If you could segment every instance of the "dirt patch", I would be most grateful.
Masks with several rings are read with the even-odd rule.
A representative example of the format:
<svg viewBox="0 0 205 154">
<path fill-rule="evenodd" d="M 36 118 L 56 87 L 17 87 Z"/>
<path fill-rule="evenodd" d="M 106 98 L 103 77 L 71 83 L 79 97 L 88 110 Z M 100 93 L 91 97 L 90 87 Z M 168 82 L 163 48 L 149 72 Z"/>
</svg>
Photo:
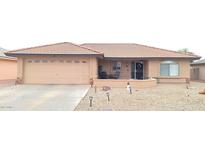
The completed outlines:
<svg viewBox="0 0 205 154">
<path fill-rule="evenodd" d="M 200 110 L 205 111 L 205 95 L 200 95 L 199 92 L 205 89 L 205 83 L 191 82 L 187 89 L 187 84 L 159 84 L 155 87 L 151 88 L 145 88 L 141 89 L 135 88 L 132 89 L 132 94 L 130 94 L 126 87 L 124 88 L 112 88 L 109 92 L 110 98 L 109 102 L 107 98 L 106 92 L 101 89 L 103 88 L 97 88 L 97 92 L 95 94 L 95 89 L 91 88 L 85 97 L 81 101 L 75 110 L 79 110 L 104 111 L 133 111 L 137 110 L 142 111 L 189 111 Z M 89 105 L 89 98 L 91 95 L 93 98 L 93 105 L 91 108 Z"/>
</svg>

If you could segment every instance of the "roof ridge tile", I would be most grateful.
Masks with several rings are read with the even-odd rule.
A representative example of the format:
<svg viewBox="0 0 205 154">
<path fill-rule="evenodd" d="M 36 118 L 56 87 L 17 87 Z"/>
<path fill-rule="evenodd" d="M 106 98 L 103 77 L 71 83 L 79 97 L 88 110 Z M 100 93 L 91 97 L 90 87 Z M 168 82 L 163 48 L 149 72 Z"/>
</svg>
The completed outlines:
<svg viewBox="0 0 205 154">
<path fill-rule="evenodd" d="M 18 52 L 23 51 L 34 49 L 48 47 L 58 45 L 65 44 L 66 46 L 66 44 L 77 47 L 78 50 L 78 48 L 82 50 L 83 49 L 88 52 L 100 54 L 102 54 L 104 53 L 94 50 L 84 47 L 80 47 L 82 46 L 69 42 L 59 42 L 61 43 L 56 43 L 44 45 L 35 46 L 33 47 L 23 48 L 15 50 L 11 50 L 6 52 L 8 54 L 12 54 L 13 53 L 14 54 Z"/>
<path fill-rule="evenodd" d="M 135 43 L 135 45 L 143 46 L 146 47 L 155 49 L 159 50 L 163 50 L 168 52 L 172 52 L 173 54 L 173 52 L 179 54 L 184 55 L 188 56 L 186 55 L 191 56 L 196 56 L 198 55 L 193 55 L 182 53 L 172 50 L 170 50 L 162 48 L 155 47 L 146 45 L 140 44 Z"/>
<path fill-rule="evenodd" d="M 33 49 L 43 47 L 51 46 L 60 44 L 69 43 L 67 42 L 58 42 L 60 43 L 56 43 L 44 45 L 40 45 L 26 48 L 22 48 L 20 49 L 7 51 L 6 53 L 15 52 L 21 51 L 22 50 Z"/>
</svg>

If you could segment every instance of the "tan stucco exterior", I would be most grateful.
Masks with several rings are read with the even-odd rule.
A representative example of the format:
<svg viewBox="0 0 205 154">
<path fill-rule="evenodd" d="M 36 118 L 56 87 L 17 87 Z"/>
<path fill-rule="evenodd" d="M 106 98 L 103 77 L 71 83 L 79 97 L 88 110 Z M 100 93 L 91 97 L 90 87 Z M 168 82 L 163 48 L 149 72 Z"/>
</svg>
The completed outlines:
<svg viewBox="0 0 205 154">
<path fill-rule="evenodd" d="M 130 79 L 131 77 L 131 61 L 127 60 L 121 60 L 121 66 L 120 79 Z M 102 65 L 105 72 L 106 70 L 107 74 L 111 74 L 113 73 L 112 69 L 112 65 L 113 61 L 109 60 L 98 60 L 98 65 Z"/>
<path fill-rule="evenodd" d="M 90 80 L 93 78 L 97 78 L 97 61 L 95 57 L 91 56 L 30 56 L 28 57 L 19 57 L 18 60 L 18 72 L 17 77 L 23 82 L 21 83 L 30 84 L 90 84 Z"/>
<path fill-rule="evenodd" d="M 162 60 L 151 60 L 149 61 L 148 62 L 148 75 L 149 79 L 151 77 L 158 78 L 158 82 L 164 83 L 165 81 L 165 83 L 170 82 L 174 82 L 178 83 L 183 82 L 181 83 L 186 82 L 190 79 L 190 60 L 175 60 L 179 65 L 179 76 L 173 77 L 165 77 L 160 76 L 160 63 L 164 61 Z"/>
<path fill-rule="evenodd" d="M 133 78 L 133 80 L 138 79 L 140 80 L 132 83 L 138 83 L 141 82 L 145 84 L 145 80 L 156 78 L 158 82 L 187 82 L 190 78 L 190 61 L 201 57 L 199 56 L 188 53 L 183 53 L 175 51 L 169 50 L 133 43 L 88 43 L 79 45 L 68 42 L 61 42 L 63 43 L 58 43 L 14 50 L 5 52 L 6 56 L 18 57 L 18 62 L 17 83 L 34 84 L 93 84 L 94 81 L 99 83 L 98 76 L 98 71 L 99 71 L 99 78 L 115 78 L 117 84 L 123 84 Z M 169 68 L 179 67 L 179 72 L 176 73 L 177 69 L 163 70 L 163 73 L 169 75 L 169 74 L 178 76 L 160 76 L 160 66 L 161 62 L 166 60 L 167 61 L 173 61 Z M 121 63 L 116 62 L 113 68 L 113 61 L 120 61 Z M 165 64 L 162 69 L 168 68 Z M 104 73 L 101 69 L 103 65 Z M 109 80 L 109 82 L 114 82 L 114 80 Z M 146 84 L 150 82 L 146 80 Z M 131 62 L 136 62 L 135 65 Z M 174 63 L 180 64 L 178 66 Z M 174 72 L 176 74 L 170 74 Z"/>
<path fill-rule="evenodd" d="M 205 64 L 201 64 L 197 65 L 192 65 L 191 68 L 191 79 L 196 80 L 200 80 L 205 81 Z"/>
<path fill-rule="evenodd" d="M 103 67 L 108 74 L 112 74 L 112 65 L 113 61 L 111 60 L 98 59 L 94 56 L 73 56 L 30 56 L 18 57 L 18 69 L 17 76 L 23 83 L 28 84 L 90 84 L 91 79 L 98 79 L 98 66 L 103 64 Z M 160 63 L 164 60 L 144 60 L 144 78 L 157 78 L 159 83 L 170 82 L 182 83 L 185 82 L 190 78 L 190 60 L 179 60 L 175 61 L 179 64 L 179 76 L 173 77 L 160 77 Z M 131 79 L 131 60 L 121 60 L 121 66 L 120 79 Z M 101 84 L 102 82 L 104 85 L 104 81 L 99 83 L 99 80 L 95 80 L 95 83 Z M 146 82 L 146 84 L 150 85 L 150 82 Z M 124 80 L 120 80 L 124 84 Z M 35 62 L 36 60 L 41 62 Z M 151 86 L 153 83 L 151 81 Z"/>
<path fill-rule="evenodd" d="M 190 61 L 188 60 L 173 60 L 179 64 L 179 76 L 175 77 L 177 78 L 179 77 L 184 78 L 190 78 Z M 160 63 L 164 61 L 162 60 L 152 60 L 148 61 L 148 76 L 151 77 L 160 77 Z"/>
<path fill-rule="evenodd" d="M 144 78 L 158 78 L 158 82 L 173 82 L 180 83 L 187 82 L 187 79 L 190 79 L 190 60 L 185 60 L 181 59 L 183 60 L 174 60 L 175 62 L 179 64 L 179 76 L 174 77 L 164 76 L 160 76 L 160 64 L 165 60 L 145 60 L 144 63 Z M 120 79 L 130 79 L 131 77 L 131 61 L 135 61 L 133 60 L 120 60 L 121 62 L 121 68 Z M 103 65 L 104 70 L 109 74 L 113 73 L 112 72 L 112 60 L 99 60 L 98 63 L 98 65 Z"/>
<path fill-rule="evenodd" d="M 140 80 L 124 79 L 95 79 L 94 81 L 94 85 L 98 87 L 108 86 L 113 87 L 127 87 L 127 83 L 129 83 L 131 87 L 141 88 L 145 88 L 152 87 L 156 86 L 157 82 L 157 80 L 155 79 Z"/>
<path fill-rule="evenodd" d="M 15 60 L 4 59 L 0 59 L 0 80 L 15 80 L 17 76 L 17 61 Z"/>
</svg>

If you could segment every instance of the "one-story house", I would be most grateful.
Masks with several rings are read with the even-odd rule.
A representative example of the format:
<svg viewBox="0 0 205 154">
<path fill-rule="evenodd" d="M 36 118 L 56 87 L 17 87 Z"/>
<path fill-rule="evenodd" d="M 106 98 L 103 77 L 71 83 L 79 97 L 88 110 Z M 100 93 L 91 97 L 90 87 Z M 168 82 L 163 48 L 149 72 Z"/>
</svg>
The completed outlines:
<svg viewBox="0 0 205 154">
<path fill-rule="evenodd" d="M 14 57 L 6 56 L 4 53 L 6 50 L 2 48 L 0 48 L 0 83 L 5 82 L 11 80 L 16 80 L 17 76 L 17 59 Z"/>
<path fill-rule="evenodd" d="M 205 59 L 201 59 L 203 60 L 194 61 L 196 62 L 191 63 L 191 79 L 194 80 L 198 80 L 205 81 Z"/>
<path fill-rule="evenodd" d="M 20 82 L 26 84 L 93 84 L 97 86 L 111 86 L 115 87 L 120 86 L 126 86 L 128 83 L 134 86 L 145 87 L 154 86 L 158 82 L 171 82 L 184 83 L 189 81 L 190 77 L 190 63 L 194 60 L 201 58 L 196 55 L 184 54 L 173 51 L 138 44 L 118 43 L 88 43 L 80 45 L 72 44 L 74 43 L 62 42 L 64 43 L 59 43 L 16 50 L 10 51 L 6 53 L 9 56 L 14 56 L 18 58 L 18 72 L 17 77 Z"/>
</svg>

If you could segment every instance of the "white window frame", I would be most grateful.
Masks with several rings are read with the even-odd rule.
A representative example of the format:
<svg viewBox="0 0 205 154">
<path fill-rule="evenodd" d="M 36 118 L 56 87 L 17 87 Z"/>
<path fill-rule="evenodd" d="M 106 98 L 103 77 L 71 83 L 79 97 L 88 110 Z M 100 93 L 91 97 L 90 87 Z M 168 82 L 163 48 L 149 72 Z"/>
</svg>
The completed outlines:
<svg viewBox="0 0 205 154">
<path fill-rule="evenodd" d="M 112 72 L 116 72 L 121 70 L 122 64 L 122 62 L 120 61 L 112 61 Z"/>
<path fill-rule="evenodd" d="M 160 63 L 160 76 L 165 77 L 178 77 L 180 74 L 180 66 L 178 62 L 172 61 L 164 61 Z M 162 69 L 161 71 L 162 67 L 161 69 L 162 65 L 167 65 L 169 67 L 168 74 L 166 75 L 162 75 L 162 71 L 161 73 Z M 176 66 L 177 64 L 178 70 L 177 68 L 177 73 L 173 74 L 172 76 L 171 72 L 171 68 L 170 70 L 171 66 L 175 66 L 174 65 Z"/>
</svg>

